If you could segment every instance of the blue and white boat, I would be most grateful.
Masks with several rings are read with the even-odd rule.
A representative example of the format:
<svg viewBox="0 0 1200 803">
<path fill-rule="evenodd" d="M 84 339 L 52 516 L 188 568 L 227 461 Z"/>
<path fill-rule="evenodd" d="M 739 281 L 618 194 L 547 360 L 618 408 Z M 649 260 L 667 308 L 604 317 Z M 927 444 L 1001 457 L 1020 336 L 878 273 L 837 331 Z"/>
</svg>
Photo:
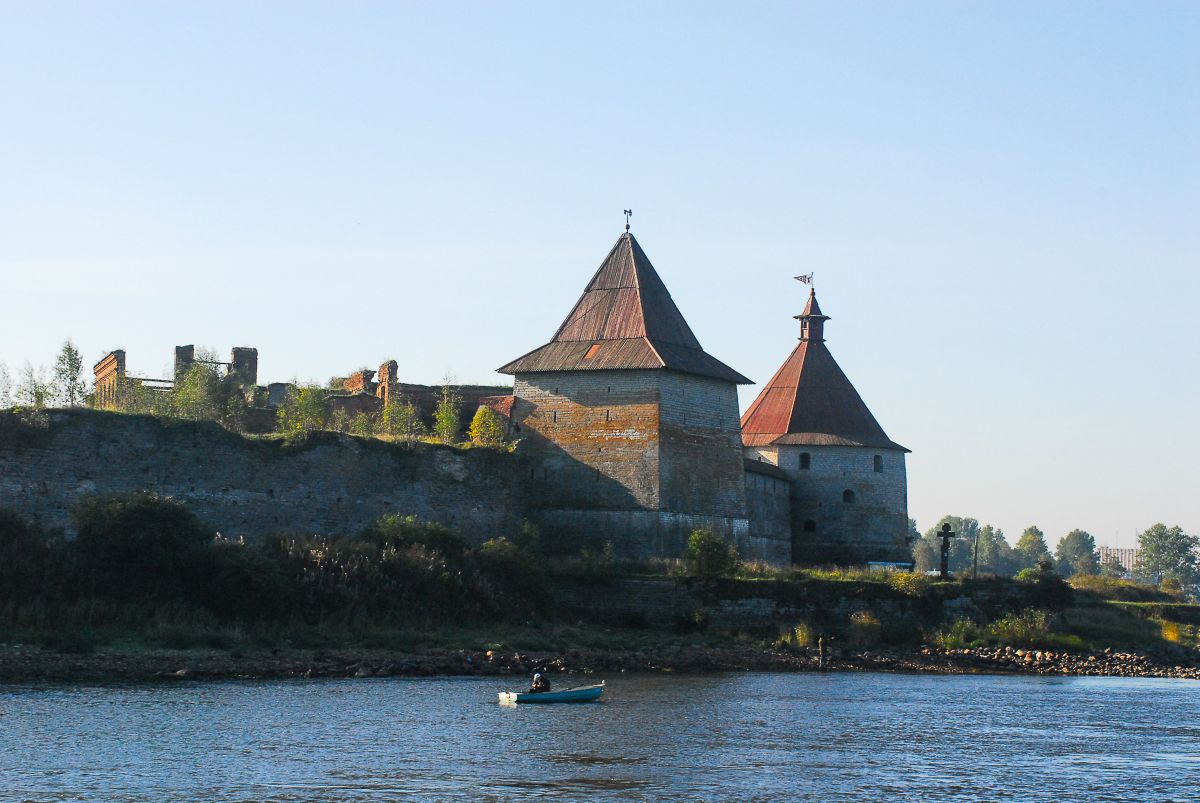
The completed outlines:
<svg viewBox="0 0 1200 803">
<path fill-rule="evenodd" d="M 529 692 L 503 692 L 497 693 L 501 704 L 536 703 L 555 703 L 588 702 L 599 700 L 605 686 L 603 680 L 600 684 L 578 687 L 557 691 L 535 693 Z"/>
</svg>

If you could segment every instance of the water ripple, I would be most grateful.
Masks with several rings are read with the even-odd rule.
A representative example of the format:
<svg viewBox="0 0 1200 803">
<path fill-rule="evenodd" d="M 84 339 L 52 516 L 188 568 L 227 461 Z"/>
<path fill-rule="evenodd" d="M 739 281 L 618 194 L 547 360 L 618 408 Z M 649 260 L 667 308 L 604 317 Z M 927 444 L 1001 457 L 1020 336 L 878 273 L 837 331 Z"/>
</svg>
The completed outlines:
<svg viewBox="0 0 1200 803">
<path fill-rule="evenodd" d="M 277 801 L 284 803 L 327 801 L 582 799 L 821 800 L 1195 800 L 1200 770 L 1200 684 L 1179 681 L 962 676 L 737 674 L 721 676 L 615 676 L 600 705 L 499 707 L 495 703 L 496 681 L 482 678 L 196 683 L 149 686 L 0 686 L 0 799 L 39 801 Z"/>
</svg>

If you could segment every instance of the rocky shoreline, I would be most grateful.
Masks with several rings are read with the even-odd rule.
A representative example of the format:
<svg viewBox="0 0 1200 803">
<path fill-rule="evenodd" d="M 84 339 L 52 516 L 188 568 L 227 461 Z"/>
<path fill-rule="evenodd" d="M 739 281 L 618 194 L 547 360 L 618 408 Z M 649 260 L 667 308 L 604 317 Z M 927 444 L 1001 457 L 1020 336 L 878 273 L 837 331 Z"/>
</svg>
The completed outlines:
<svg viewBox="0 0 1200 803">
<path fill-rule="evenodd" d="M 64 654 L 29 646 L 0 646 L 0 682 L 129 682 L 193 680 L 454 676 L 523 676 L 536 672 L 590 674 L 630 672 L 831 671 L 878 671 L 951 674 L 987 673 L 996 674 L 1177 678 L 1200 679 L 1200 657 L 1189 651 L 1157 656 L 1109 650 L 1086 654 L 1004 648 L 943 650 L 929 647 L 907 650 L 854 651 L 841 649 L 832 651 L 822 664 L 815 649 L 777 649 L 743 646 L 665 648 L 660 651 L 580 649 L 523 652 L 434 649 L 412 652 L 343 649 L 230 652 L 214 650 L 99 651 L 85 655 Z"/>
</svg>

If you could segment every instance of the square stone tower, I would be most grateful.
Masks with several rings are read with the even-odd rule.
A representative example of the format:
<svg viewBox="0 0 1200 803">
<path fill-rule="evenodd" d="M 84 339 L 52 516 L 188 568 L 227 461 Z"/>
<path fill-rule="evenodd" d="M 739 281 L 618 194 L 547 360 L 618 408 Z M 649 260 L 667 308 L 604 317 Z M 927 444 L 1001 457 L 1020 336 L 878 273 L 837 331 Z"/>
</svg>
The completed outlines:
<svg viewBox="0 0 1200 803">
<path fill-rule="evenodd" d="M 526 440 L 538 520 L 549 533 L 571 534 L 598 543 L 610 540 L 618 554 L 641 557 L 681 555 L 691 530 L 707 526 L 738 544 L 744 556 L 751 557 L 736 386 L 750 381 L 703 350 L 637 240 L 628 231 L 619 238 L 550 342 L 498 369 L 515 377 L 511 419 L 515 436 Z"/>
</svg>

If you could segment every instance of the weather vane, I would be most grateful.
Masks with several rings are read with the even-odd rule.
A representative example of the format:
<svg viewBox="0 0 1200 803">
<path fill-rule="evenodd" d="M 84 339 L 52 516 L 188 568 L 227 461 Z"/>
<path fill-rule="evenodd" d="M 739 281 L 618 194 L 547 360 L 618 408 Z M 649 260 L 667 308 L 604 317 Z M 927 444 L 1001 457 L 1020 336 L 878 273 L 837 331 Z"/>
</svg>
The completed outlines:
<svg viewBox="0 0 1200 803">
<path fill-rule="evenodd" d="M 623 212 L 626 218 L 625 230 L 628 232 L 630 231 L 630 219 L 632 215 L 632 209 L 624 209 Z"/>
<path fill-rule="evenodd" d="M 806 275 L 800 275 L 793 277 L 797 280 L 804 284 L 809 285 L 813 284 L 813 275 L 815 274 L 811 273 Z"/>
</svg>

